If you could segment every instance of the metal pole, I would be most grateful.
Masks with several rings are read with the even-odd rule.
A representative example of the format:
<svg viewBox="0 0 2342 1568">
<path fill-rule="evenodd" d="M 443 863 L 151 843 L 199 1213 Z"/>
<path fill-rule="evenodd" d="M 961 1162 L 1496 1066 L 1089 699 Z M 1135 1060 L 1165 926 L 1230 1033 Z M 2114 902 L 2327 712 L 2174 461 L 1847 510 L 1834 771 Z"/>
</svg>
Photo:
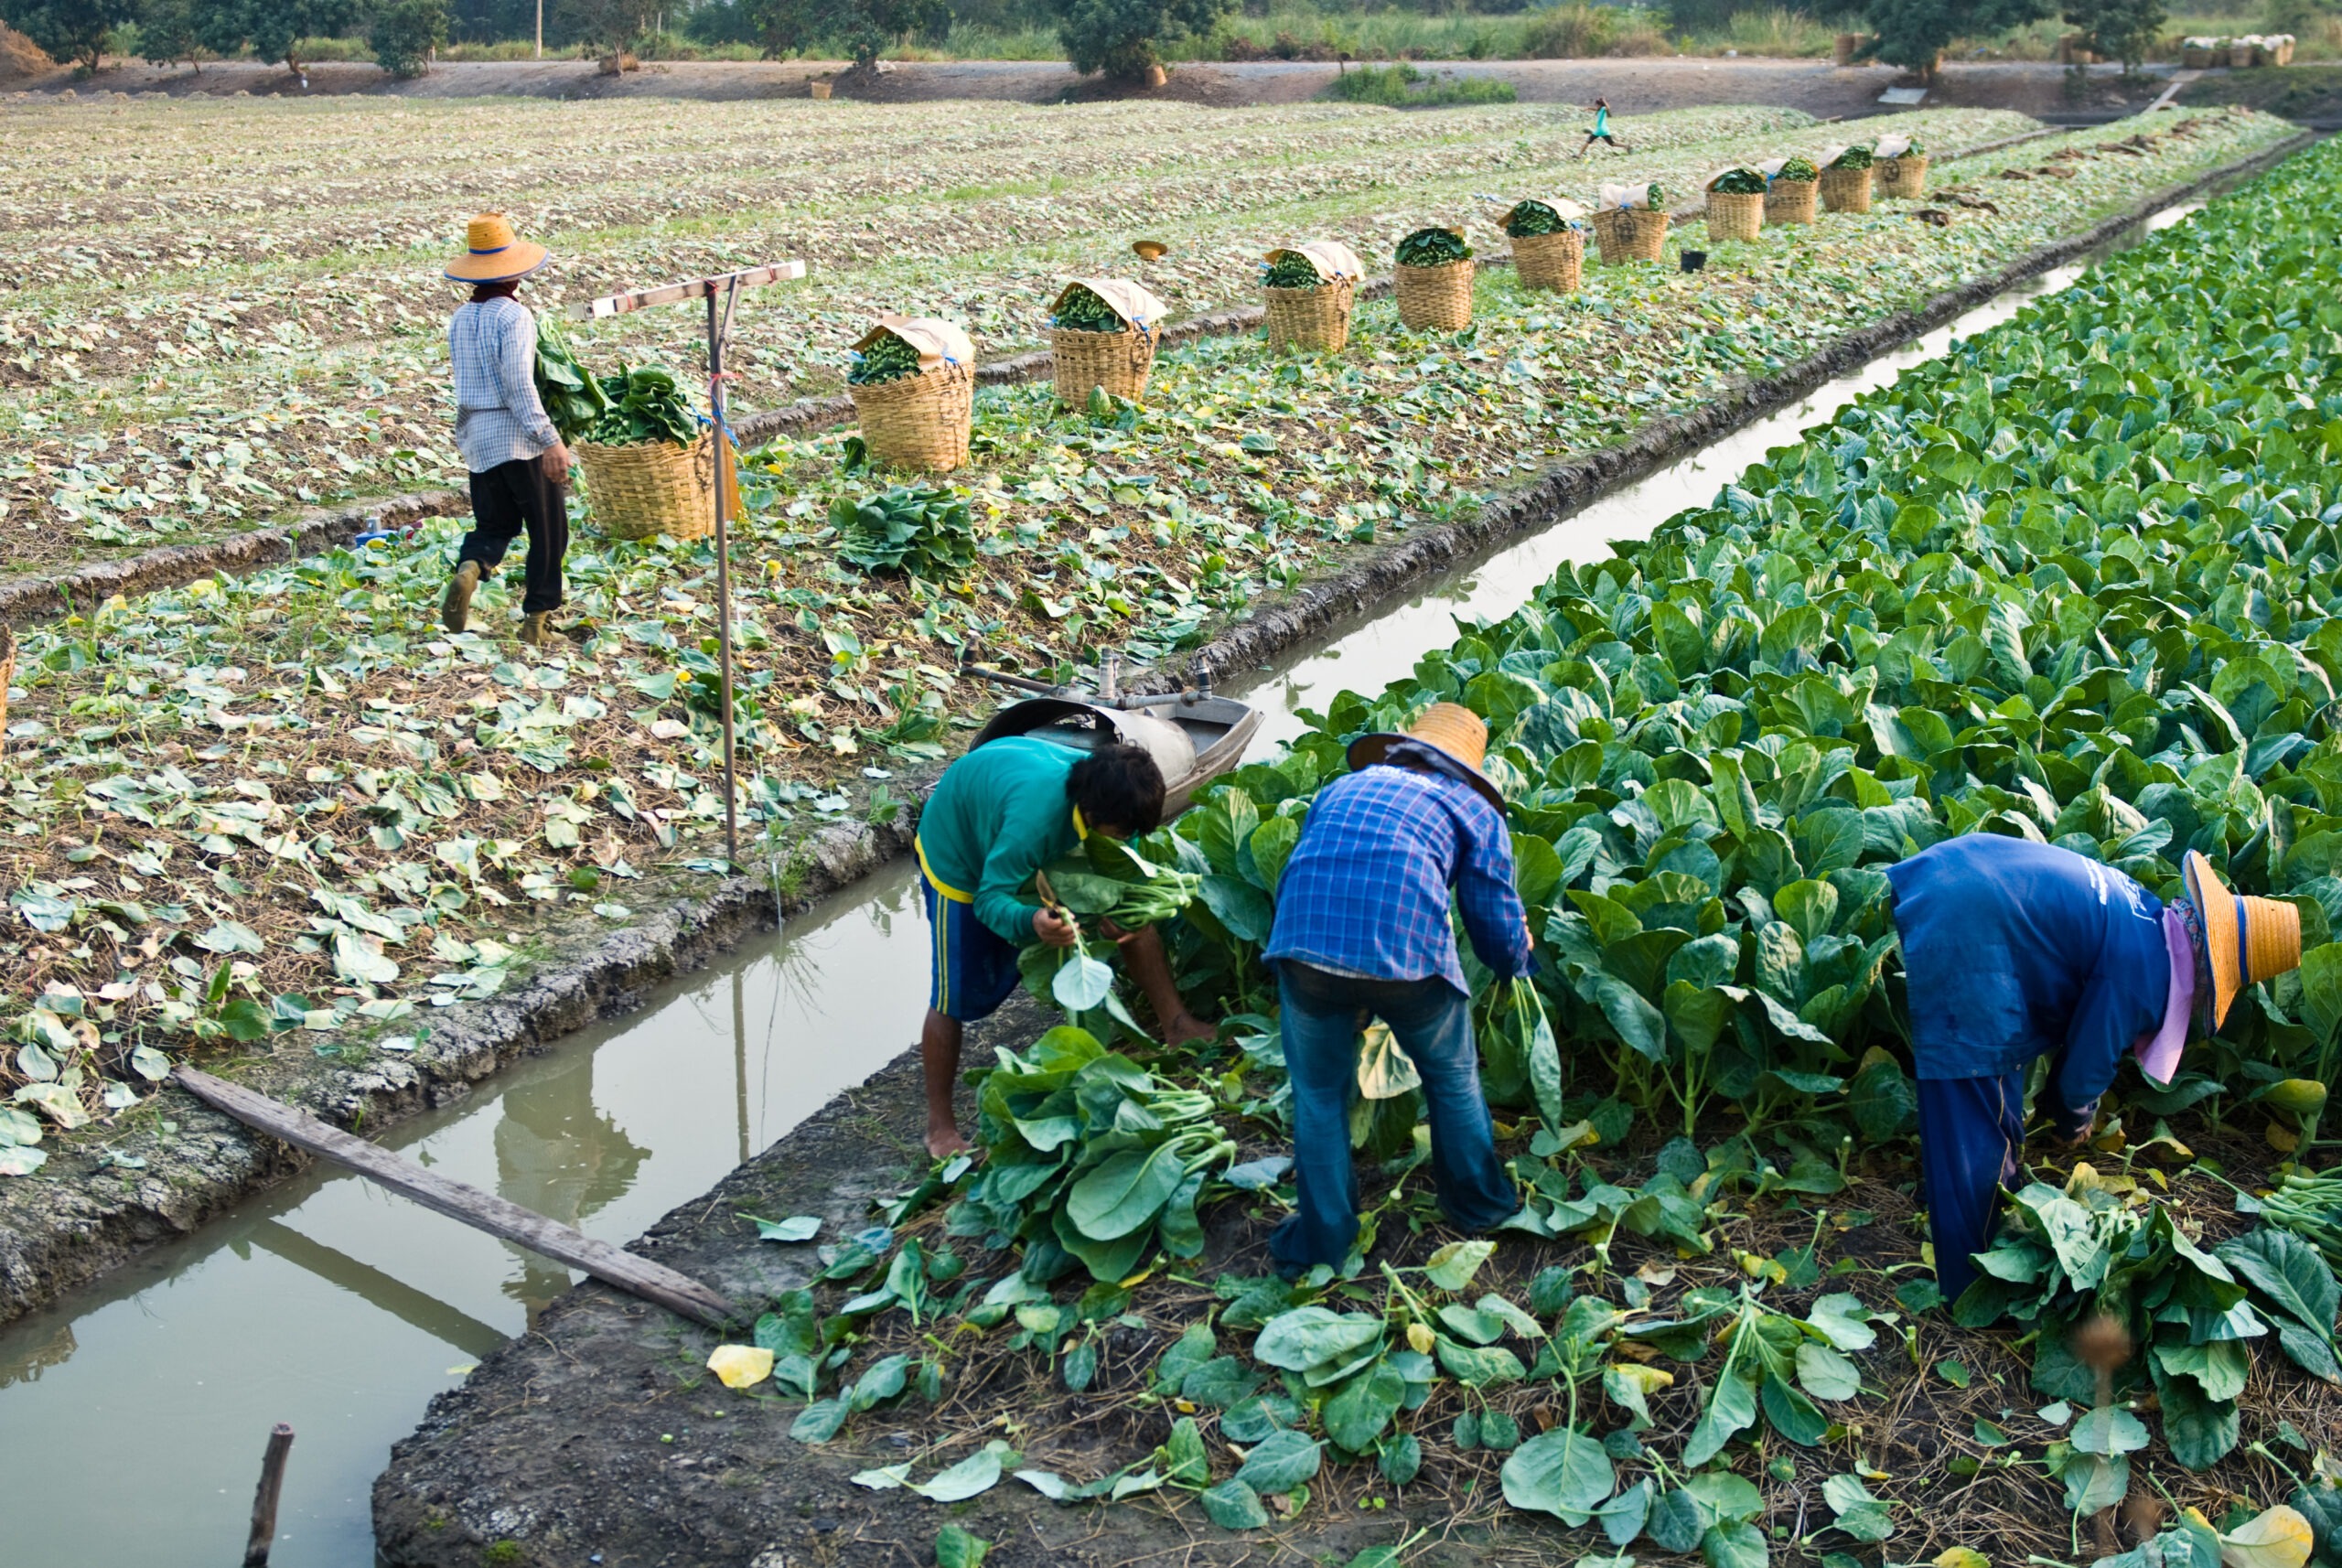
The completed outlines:
<svg viewBox="0 0 2342 1568">
<path fill-rule="evenodd" d="M 273 1429 L 266 1446 L 263 1469 L 253 1502 L 248 1542 L 243 1558 L 244 1568 L 266 1568 L 273 1543 L 285 1466 L 295 1434 L 291 1425 L 278 1423 Z"/>
<path fill-rule="evenodd" d="M 719 318 L 716 296 L 712 291 L 707 298 L 711 407 L 714 423 L 714 529 L 719 618 L 720 689 L 727 855 L 727 870 L 737 869 L 738 860 L 732 618 L 730 597 L 728 531 L 724 480 L 728 442 L 725 415 L 723 356 L 737 287 L 736 281 L 725 290 L 723 313 Z"/>
<path fill-rule="evenodd" d="M 543 57 L 543 0 L 537 0 L 535 16 L 535 35 L 534 58 L 540 61 Z"/>
</svg>

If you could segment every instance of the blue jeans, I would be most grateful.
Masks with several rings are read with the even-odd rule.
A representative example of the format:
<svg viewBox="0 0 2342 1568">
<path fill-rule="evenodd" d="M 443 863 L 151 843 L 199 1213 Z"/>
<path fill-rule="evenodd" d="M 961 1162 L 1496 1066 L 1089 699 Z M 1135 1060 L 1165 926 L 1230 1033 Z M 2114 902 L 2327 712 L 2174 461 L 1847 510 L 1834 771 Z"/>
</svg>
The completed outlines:
<svg viewBox="0 0 2342 1568">
<path fill-rule="evenodd" d="M 2024 1071 L 2020 1069 L 1986 1077 L 1945 1080 L 1919 1079 L 1917 1085 L 1923 1176 L 1939 1284 L 1947 1302 L 1954 1301 L 1979 1274 L 1971 1256 L 1990 1247 L 1997 1226 L 2002 1191 L 2022 1183 Z"/>
<path fill-rule="evenodd" d="M 1491 1117 L 1479 1086 L 1475 1039 L 1466 998 L 1439 976 L 1410 981 L 1353 980 L 1289 960 L 1278 963 L 1283 1047 L 1293 1089 L 1297 1211 L 1278 1227 L 1269 1243 L 1278 1271 L 1294 1277 L 1320 1263 L 1340 1268 L 1355 1244 L 1359 1227 L 1349 1132 L 1360 1035 L 1370 1017 L 1380 1017 L 1420 1073 L 1431 1132 L 1432 1165 L 1438 1201 L 1451 1223 L 1467 1231 L 1490 1230 L 1518 1211 L 1518 1190 L 1496 1155 Z"/>
</svg>

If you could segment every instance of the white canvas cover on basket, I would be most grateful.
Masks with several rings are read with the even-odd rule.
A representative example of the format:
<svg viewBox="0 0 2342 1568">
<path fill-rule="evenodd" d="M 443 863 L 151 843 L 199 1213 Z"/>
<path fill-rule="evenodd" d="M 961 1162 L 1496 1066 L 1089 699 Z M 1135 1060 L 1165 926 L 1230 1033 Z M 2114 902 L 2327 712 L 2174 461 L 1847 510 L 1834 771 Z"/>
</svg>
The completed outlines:
<svg viewBox="0 0 2342 1568">
<path fill-rule="evenodd" d="M 1649 183 L 1631 185 L 1604 183 L 1600 188 L 1601 206 L 1605 209 L 1649 209 L 1649 200 L 1652 186 Z"/>
<path fill-rule="evenodd" d="M 1563 196 L 1544 198 L 1526 199 L 1507 209 L 1498 220 L 1499 225 L 1508 228 L 1520 213 L 1520 209 L 1533 201 L 1549 209 L 1565 224 L 1582 220 L 1586 215 L 1586 209 L 1579 203 Z"/>
<path fill-rule="evenodd" d="M 1062 313 L 1070 292 L 1076 287 L 1087 288 L 1101 298 L 1130 327 L 1142 331 L 1152 331 L 1166 313 L 1166 307 L 1143 285 L 1127 280 L 1105 278 L 1079 278 L 1069 280 L 1053 305 L 1053 313 Z"/>
<path fill-rule="evenodd" d="M 1362 263 L 1349 247 L 1335 241 L 1314 241 L 1298 245 L 1275 247 L 1265 252 L 1264 259 L 1273 262 L 1284 254 L 1298 254 L 1311 262 L 1322 282 L 1347 281 L 1357 282 L 1363 278 Z"/>
<path fill-rule="evenodd" d="M 1896 160 L 1906 156 L 1911 147 L 1911 137 L 1900 134 L 1881 135 L 1874 148 L 1874 157 L 1880 161 Z"/>
<path fill-rule="evenodd" d="M 1819 168 L 1827 170 L 1835 163 L 1839 156 L 1847 152 L 1850 144 L 1833 144 L 1824 148 L 1813 160 Z"/>
<path fill-rule="evenodd" d="M 972 365 L 976 353 L 965 330 L 957 324 L 940 317 L 909 317 L 892 312 L 881 314 L 873 328 L 853 345 L 856 352 L 866 352 L 884 337 L 890 335 L 906 342 L 919 353 L 921 372 L 939 363 Z"/>
</svg>

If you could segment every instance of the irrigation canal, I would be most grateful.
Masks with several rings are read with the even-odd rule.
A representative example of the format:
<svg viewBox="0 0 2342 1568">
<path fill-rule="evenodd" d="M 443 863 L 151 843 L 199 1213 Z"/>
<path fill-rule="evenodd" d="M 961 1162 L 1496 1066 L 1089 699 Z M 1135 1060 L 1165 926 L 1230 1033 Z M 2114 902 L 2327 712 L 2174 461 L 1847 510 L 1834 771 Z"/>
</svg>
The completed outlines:
<svg viewBox="0 0 2342 1568">
<path fill-rule="evenodd" d="M 265 1434 L 277 1421 L 296 1428 L 274 1561 L 281 1568 L 343 1568 L 372 1560 L 370 1491 L 392 1443 L 417 1423 L 426 1402 L 572 1284 L 566 1271 L 331 1169 L 318 1168 L 88 1289 L 0 1330 L 0 1467 L 11 1497 L 5 1558 L 13 1564 L 218 1564 L 238 1559 Z M 912 1044 L 925 997 L 925 929 L 905 859 L 657 994 L 639 1014 L 595 1026 L 494 1078 L 465 1101 L 400 1124 L 381 1141 L 429 1165 L 618 1243 L 629 1240 Z M 1268 711 L 1254 757 L 1301 732 L 1296 709 L 1322 707 L 1340 688 L 1376 691 L 1454 639 L 1454 617 L 1509 615 L 1563 562 L 1588 557 L 1713 496 L 1720 484 L 1858 395 L 2010 317 L 2029 297 L 2067 286 L 2082 269 L 2070 265 L 2038 276 L 1781 412 L 1616 492 L 1542 533 L 1454 570 L 1228 689 Z M 2196 202 L 2159 211 L 2115 245 L 2186 219 Z"/>
</svg>

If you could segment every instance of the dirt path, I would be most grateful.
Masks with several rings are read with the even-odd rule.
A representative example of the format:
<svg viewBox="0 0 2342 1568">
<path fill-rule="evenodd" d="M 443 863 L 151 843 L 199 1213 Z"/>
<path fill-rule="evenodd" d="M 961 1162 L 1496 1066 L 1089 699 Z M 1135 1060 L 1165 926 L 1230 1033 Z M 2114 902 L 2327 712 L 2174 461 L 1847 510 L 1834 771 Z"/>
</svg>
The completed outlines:
<svg viewBox="0 0 2342 1568">
<path fill-rule="evenodd" d="M 1899 76 L 1884 65 L 1838 69 L 1824 60 L 1660 59 L 1435 63 L 1423 70 L 1510 81 L 1524 102 L 1584 102 L 1606 95 L 1624 122 L 1637 114 L 1709 104 L 1745 103 L 1793 107 L 1827 119 L 1892 112 L 1878 98 Z M 446 63 L 421 80 L 397 82 L 369 64 L 319 63 L 307 72 L 308 95 L 360 93 L 424 97 L 532 96 L 572 99 L 644 95 L 715 101 L 805 95 L 813 78 L 842 73 L 842 62 L 654 62 L 622 77 L 602 76 L 590 61 Z M 898 63 L 839 81 L 839 95 L 897 102 L 978 99 L 1047 102 L 1102 96 L 1156 96 L 1229 106 L 1300 102 L 1316 96 L 1338 73 L 1333 64 L 1310 62 L 1196 63 L 1178 67 L 1163 89 L 1131 95 L 1053 62 Z M 1927 107 L 2004 107 L 2044 117 L 2101 113 L 2147 101 L 2164 85 L 2156 73 L 2126 84 L 2111 67 L 2091 71 L 2082 96 L 2069 95 L 2065 67 L 2035 62 L 1948 66 Z M 154 92 L 170 96 L 303 95 L 303 81 L 280 67 L 239 62 L 191 70 L 123 63 L 88 79 L 62 70 L 8 82 L 14 90 L 91 97 Z"/>
</svg>

